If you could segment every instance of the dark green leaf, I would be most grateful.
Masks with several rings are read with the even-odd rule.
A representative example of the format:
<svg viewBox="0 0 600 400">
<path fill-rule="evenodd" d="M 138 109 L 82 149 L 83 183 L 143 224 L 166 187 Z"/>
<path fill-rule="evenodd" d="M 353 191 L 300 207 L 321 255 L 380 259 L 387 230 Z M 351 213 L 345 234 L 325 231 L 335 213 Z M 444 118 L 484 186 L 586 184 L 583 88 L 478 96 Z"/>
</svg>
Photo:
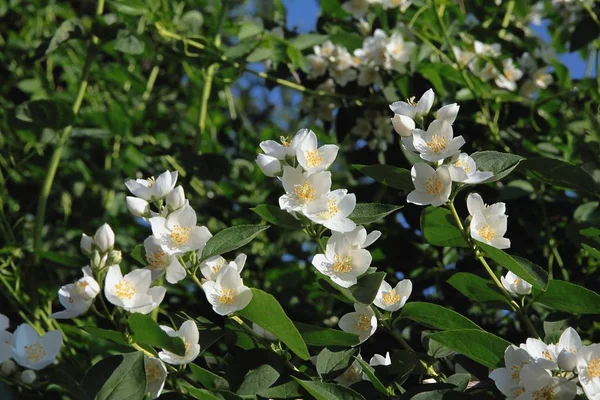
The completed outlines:
<svg viewBox="0 0 600 400">
<path fill-rule="evenodd" d="M 584 243 L 582 243 L 582 246 L 590 255 L 591 256 L 600 261 L 600 250 L 592 247 Z"/>
<path fill-rule="evenodd" d="M 407 192 L 414 190 L 414 186 L 412 180 L 410 171 L 405 169 L 381 164 L 377 164 L 373 165 L 353 165 L 354 168 L 378 182 L 397 189 Z"/>
<path fill-rule="evenodd" d="M 397 206 L 384 204 L 372 203 L 363 203 L 361 204 L 357 204 L 353 212 L 349 216 L 349 218 L 359 225 L 368 224 L 376 221 L 385 217 L 393 212 L 399 210 L 404 206 Z"/>
<path fill-rule="evenodd" d="M 359 339 L 357 335 L 338 330 L 296 322 L 293 322 L 299 331 L 307 345 L 312 346 L 331 346 L 335 345 L 340 346 L 352 346 L 359 343 Z"/>
<path fill-rule="evenodd" d="M 92 326 L 84 326 L 80 329 L 82 329 L 89 333 L 94 339 L 99 338 L 106 339 L 111 341 L 120 345 L 129 346 L 128 342 L 126 341 L 121 332 L 99 328 Z"/>
<path fill-rule="evenodd" d="M 561 160 L 541 157 L 527 159 L 519 165 L 519 170 L 531 179 L 536 179 L 549 185 L 557 186 L 563 188 L 573 189 L 581 192 L 594 194 L 600 192 L 598 185 L 592 177 L 592 176 L 579 167 Z"/>
<path fill-rule="evenodd" d="M 250 209 L 253 211 L 266 221 L 270 223 L 284 228 L 296 230 L 302 229 L 302 225 L 300 221 L 295 218 L 287 212 L 282 210 L 278 207 L 272 205 L 262 204 Z"/>
<path fill-rule="evenodd" d="M 226 379 L 203 368 L 195 364 L 189 364 L 192 372 L 193 377 L 201 383 L 205 388 L 210 389 L 222 389 L 229 390 L 229 384 Z"/>
<path fill-rule="evenodd" d="M 151 316 L 137 313 L 132 313 L 128 319 L 128 324 L 135 342 L 139 344 L 145 344 L 163 349 L 179 355 L 185 355 L 185 349 L 183 341 L 178 337 L 172 337 L 160 328 L 156 321 L 153 320 Z"/>
<path fill-rule="evenodd" d="M 142 265 L 146 266 L 148 264 L 145 255 L 145 249 L 143 245 L 141 244 L 137 244 L 131 254 L 131 257 L 135 259 L 137 261 Z"/>
<path fill-rule="evenodd" d="M 490 171 L 495 175 L 484 182 L 493 182 L 502 179 L 515 169 L 520 162 L 524 160 L 524 158 L 520 156 L 512 154 L 493 151 L 483 151 L 472 154 L 471 156 L 475 161 L 477 170 L 482 171 Z"/>
<path fill-rule="evenodd" d="M 362 366 L 362 371 L 366 374 L 370 381 L 377 390 L 387 396 L 388 392 L 383 384 L 375 374 L 375 372 L 372 366 L 361 358 L 355 357 L 353 358 Z"/>
<path fill-rule="evenodd" d="M 453 275 L 447 282 L 453 287 L 470 299 L 477 302 L 496 301 L 506 302 L 506 299 L 500 290 L 490 281 L 473 274 L 464 272 L 460 272 Z"/>
<path fill-rule="evenodd" d="M 409 319 L 429 327 L 443 330 L 462 329 L 480 329 L 477 325 L 467 318 L 461 315 L 456 312 L 435 304 L 420 302 L 409 302 L 402 308 L 401 318 Z"/>
<path fill-rule="evenodd" d="M 45 42 L 38 48 L 37 53 L 40 56 L 49 54 L 57 49 L 60 45 L 69 40 L 83 38 L 86 33 L 80 20 L 76 19 L 70 19 L 62 22 L 53 35 L 49 42 Z"/>
<path fill-rule="evenodd" d="M 421 226 L 421 230 L 426 241 L 431 244 L 436 246 L 461 247 L 469 247 L 461 231 L 456 224 L 451 212 L 445 208 L 435 207 L 427 207 L 422 211 L 420 220 Z"/>
<path fill-rule="evenodd" d="M 339 351 L 332 351 L 325 347 L 317 356 L 316 367 L 317 371 L 321 376 L 332 375 L 339 375 L 349 367 L 353 362 L 353 357 L 356 353 L 356 349 L 352 348 Z"/>
<path fill-rule="evenodd" d="M 114 42 L 114 49 L 125 54 L 136 55 L 140 54 L 144 52 L 145 47 L 144 43 L 139 40 L 135 35 L 126 30 L 122 30 L 118 32 L 117 37 Z"/>
<path fill-rule="evenodd" d="M 239 225 L 233 227 L 227 228 L 219 232 L 208 241 L 202 253 L 201 260 L 205 260 L 211 257 L 223 254 L 237 249 L 248 243 L 261 232 L 269 228 L 269 226 L 257 225 Z"/>
<path fill-rule="evenodd" d="M 504 353 L 510 343 L 490 333 L 477 329 L 461 329 L 457 330 L 448 330 L 435 333 L 429 336 L 432 339 L 455 351 L 464 355 L 490 368 L 498 367 L 503 364 Z"/>
<path fill-rule="evenodd" d="M 292 380 L 283 384 L 266 389 L 257 393 L 262 397 L 273 399 L 286 399 L 290 398 L 297 399 L 302 397 L 302 393 L 300 391 L 300 386 L 297 382 Z"/>
<path fill-rule="evenodd" d="M 294 38 L 289 41 L 290 45 L 299 50 L 303 50 L 309 48 L 311 48 L 316 45 L 319 45 L 328 40 L 328 35 L 310 34 L 305 34 Z"/>
<path fill-rule="evenodd" d="M 540 303 L 554 310 L 580 314 L 600 314 L 600 295 L 593 291 L 578 285 L 564 281 L 558 280 L 550 280 L 546 291 L 536 298 L 536 302 Z"/>
<path fill-rule="evenodd" d="M 295 377 L 293 378 L 311 395 L 317 400 L 365 400 L 363 396 L 351 389 L 334 384 L 315 381 L 311 381 L 301 380 Z"/>
<path fill-rule="evenodd" d="M 143 353 L 138 352 L 112 356 L 99 361 L 88 371 L 83 379 L 82 386 L 91 398 L 95 396 L 95 400 L 111 400 L 134 399 L 142 399 L 146 391 L 146 376 Z"/>
<path fill-rule="evenodd" d="M 50 128 L 55 130 L 64 128 L 72 124 L 75 118 L 75 116 L 70 106 L 66 103 L 61 101 L 45 100 L 36 100 L 28 103 L 28 107 L 32 122 L 37 126 Z"/>
<path fill-rule="evenodd" d="M 241 385 L 238 389 L 236 393 L 242 395 L 254 395 L 258 392 L 266 389 L 273 385 L 276 382 L 280 375 L 273 367 L 267 364 L 263 364 L 257 368 L 250 371 L 245 377 Z"/>
</svg>

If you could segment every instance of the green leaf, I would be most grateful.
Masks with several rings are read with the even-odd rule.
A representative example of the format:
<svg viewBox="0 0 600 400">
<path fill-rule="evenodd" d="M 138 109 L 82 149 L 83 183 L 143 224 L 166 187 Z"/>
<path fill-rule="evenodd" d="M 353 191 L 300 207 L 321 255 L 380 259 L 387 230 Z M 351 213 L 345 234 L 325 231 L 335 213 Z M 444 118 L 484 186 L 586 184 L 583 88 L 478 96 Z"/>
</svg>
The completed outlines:
<svg viewBox="0 0 600 400">
<path fill-rule="evenodd" d="M 358 302 L 367 305 L 371 305 L 376 296 L 381 283 L 386 276 L 386 272 L 376 272 L 374 273 L 364 275 L 357 279 L 357 283 L 349 288 L 344 288 L 336 284 L 327 278 L 326 277 L 328 283 L 339 291 L 347 298 L 353 302 Z"/>
<path fill-rule="evenodd" d="M 304 360 L 308 360 L 310 356 L 302 337 L 277 300 L 271 295 L 258 289 L 252 287 L 253 297 L 248 306 L 239 312 L 239 315 L 255 323 L 264 329 L 269 331 L 289 347 L 290 350 Z"/>
<path fill-rule="evenodd" d="M 47 55 L 54 51 L 62 44 L 69 40 L 83 38 L 85 35 L 85 30 L 80 20 L 76 19 L 70 19 L 61 23 L 61 24 L 54 33 L 50 41 L 44 42 L 36 51 L 37 55 Z"/>
<path fill-rule="evenodd" d="M 368 363 L 362 359 L 357 357 L 353 357 L 361 366 L 363 371 L 367 376 L 375 388 L 377 390 L 387 396 L 389 394 L 386 389 L 386 388 L 383 384 L 375 374 L 374 368 Z"/>
<path fill-rule="evenodd" d="M 200 35 L 202 31 L 202 27 L 204 23 L 204 18 L 201 12 L 197 10 L 190 10 L 183 14 L 177 26 L 177 31 L 189 36 L 194 35 Z"/>
<path fill-rule="evenodd" d="M 84 376 L 82 385 L 88 395 L 96 400 L 142 399 L 146 391 L 146 376 L 143 353 L 138 352 L 120 355 L 110 356 L 96 363 Z"/>
<path fill-rule="evenodd" d="M 361 204 L 357 204 L 353 212 L 349 216 L 349 218 L 359 225 L 368 224 L 376 221 L 385 217 L 393 212 L 399 210 L 404 206 L 399 206 L 375 203 L 363 203 Z"/>
<path fill-rule="evenodd" d="M 282 210 L 278 207 L 272 205 L 262 204 L 250 209 L 268 222 L 274 225 L 289 229 L 296 230 L 302 229 L 302 225 L 300 221 L 295 218 L 287 212 Z"/>
<path fill-rule="evenodd" d="M 324 15 L 328 15 L 328 16 L 341 18 L 346 17 L 350 15 L 346 10 L 342 8 L 340 0 L 321 0 L 320 4 L 321 8 L 321 14 Z M 353 51 L 350 48 L 349 51 Z"/>
<path fill-rule="evenodd" d="M 28 107 L 32 122 L 37 126 L 49 128 L 57 130 L 73 124 L 75 116 L 70 106 L 66 103 L 61 101 L 45 100 L 36 100 L 28 103 Z"/>
<path fill-rule="evenodd" d="M 483 278 L 473 274 L 464 272 L 460 272 L 453 275 L 453 276 L 446 282 L 470 299 L 477 302 L 494 301 L 506 302 L 506 299 L 500 290 L 491 282 Z"/>
<path fill-rule="evenodd" d="M 311 48 L 316 45 L 319 45 L 328 40 L 328 35 L 310 34 L 305 34 L 289 40 L 289 44 L 295 48 L 299 50 L 303 50 L 309 48 Z"/>
<path fill-rule="evenodd" d="M 293 377 L 305 390 L 317 400 L 365 400 L 363 396 L 351 389 L 334 384 L 315 381 L 309 381 L 301 380 L 295 377 Z"/>
<path fill-rule="evenodd" d="M 143 245 L 141 244 L 137 244 L 131 254 L 131 257 L 135 259 L 137 261 L 142 265 L 146 266 L 148 264 L 145 255 L 145 249 Z"/>
<path fill-rule="evenodd" d="M 238 37 L 240 41 L 250 37 L 255 36 L 263 32 L 264 28 L 261 20 L 257 20 L 261 23 L 258 24 L 253 21 L 248 21 L 243 23 L 238 34 Z"/>
<path fill-rule="evenodd" d="M 248 243 L 261 232 L 269 228 L 269 226 L 257 225 L 239 225 L 233 227 L 227 228 L 214 235 L 207 243 L 202 253 L 201 261 L 202 261 L 214 256 L 219 255 L 238 249 Z"/>
<path fill-rule="evenodd" d="M 300 386 L 298 382 L 292 380 L 283 384 L 266 389 L 262 390 L 257 393 L 262 397 L 273 399 L 286 399 L 291 398 L 295 399 L 303 397 L 300 391 Z"/>
<path fill-rule="evenodd" d="M 548 285 L 548 276 L 545 270 L 523 258 L 515 256 L 511 256 L 503 251 L 494 247 L 481 242 L 477 242 L 478 247 L 482 249 L 487 256 L 500 265 L 506 268 L 529 283 L 534 287 L 542 291 L 545 291 Z"/>
<path fill-rule="evenodd" d="M 229 390 L 229 383 L 225 378 L 211 372 L 195 364 L 189 364 L 190 366 L 193 377 L 199 382 L 207 389 L 220 389 Z"/>
<path fill-rule="evenodd" d="M 553 312 L 548 314 L 544 320 L 543 324 L 544 338 L 544 342 L 549 343 L 556 343 L 558 342 L 563 331 L 570 326 L 571 315 L 567 313 L 561 312 Z"/>
<path fill-rule="evenodd" d="M 334 345 L 341 346 L 351 346 L 356 345 L 360 342 L 358 336 L 354 334 L 329 328 L 305 324 L 304 323 L 294 322 L 295 325 L 307 345 L 312 346 L 330 346 Z"/>
<path fill-rule="evenodd" d="M 144 43 L 139 40 L 135 35 L 130 32 L 126 30 L 122 30 L 118 32 L 117 37 L 114 42 L 114 49 L 118 51 L 127 54 L 134 55 L 143 54 L 145 47 Z"/>
<path fill-rule="evenodd" d="M 428 337 L 455 351 L 477 362 L 490 368 L 500 367 L 503 363 L 504 353 L 510 343 L 505 340 L 490 333 L 477 329 L 460 329 L 456 330 L 448 330 L 435 333 Z"/>
<path fill-rule="evenodd" d="M 86 263 L 85 259 L 78 255 L 66 254 L 49 251 L 41 251 L 37 250 L 33 254 L 45 260 L 61 265 L 69 267 L 80 267 Z"/>
<path fill-rule="evenodd" d="M 558 280 L 551 280 L 548 285 L 547 290 L 536 298 L 536 302 L 544 305 L 554 310 L 579 314 L 600 314 L 600 295 L 593 291 L 569 282 Z"/>
<path fill-rule="evenodd" d="M 263 364 L 255 369 L 251 370 L 245 377 L 236 393 L 242 395 L 254 395 L 260 391 L 268 388 L 274 384 L 278 379 L 280 375 L 273 367 L 267 364 Z"/>
<path fill-rule="evenodd" d="M 421 214 L 420 222 L 423 235 L 427 242 L 435 246 L 452 247 L 469 247 L 461 231 L 456 224 L 451 212 L 444 208 L 430 206 L 424 209 Z"/>
<path fill-rule="evenodd" d="M 471 374 L 467 373 L 457 373 L 447 378 L 446 383 L 448 383 L 452 384 L 456 386 L 455 390 L 463 392 L 465 391 L 471 379 Z"/>
<path fill-rule="evenodd" d="M 420 302 L 411 302 L 402 307 L 401 318 L 409 319 L 425 326 L 443 330 L 462 329 L 481 329 L 474 322 L 456 312 L 435 304 Z"/>
<path fill-rule="evenodd" d="M 90 334 L 94 339 L 99 338 L 106 339 L 111 341 L 120 345 L 129 346 L 129 343 L 126 341 L 121 332 L 99 328 L 94 326 L 84 326 L 80 328 L 82 329 Z"/>
<path fill-rule="evenodd" d="M 591 256 L 598 260 L 600 260 L 600 250 L 599 250 L 588 245 L 584 243 L 582 243 L 582 246 L 590 255 Z"/>
<path fill-rule="evenodd" d="M 475 161 L 477 170 L 482 171 L 490 171 L 495 175 L 483 182 L 491 182 L 499 180 L 511 173 L 524 158 L 520 156 L 512 154 L 493 151 L 483 151 L 472 154 L 471 156 Z"/>
<path fill-rule="evenodd" d="M 325 348 L 318 354 L 316 364 L 316 369 L 319 375 L 323 376 L 340 374 L 348 368 L 353 363 L 353 357 L 356 353 L 356 349 L 352 348 L 339 351 L 332 351 L 327 348 Z"/>
<path fill-rule="evenodd" d="M 523 173 L 530 179 L 536 179 L 547 184 L 564 188 L 572 189 L 586 193 L 596 194 L 600 192 L 598 185 L 592 176 L 579 167 L 561 160 L 542 157 L 528 159 L 522 162 L 518 170 Z"/>
<path fill-rule="evenodd" d="M 414 186 L 412 180 L 410 171 L 405 169 L 381 164 L 369 165 L 360 165 L 356 164 L 352 166 L 362 173 L 368 176 L 378 182 L 391 187 L 407 192 L 414 190 Z"/>
<path fill-rule="evenodd" d="M 179 355 L 185 355 L 185 349 L 183 341 L 178 337 L 172 337 L 160 328 L 156 321 L 153 320 L 151 316 L 137 313 L 132 313 L 128 319 L 128 324 L 135 342 L 139 344 L 145 344 L 163 349 Z"/>
</svg>

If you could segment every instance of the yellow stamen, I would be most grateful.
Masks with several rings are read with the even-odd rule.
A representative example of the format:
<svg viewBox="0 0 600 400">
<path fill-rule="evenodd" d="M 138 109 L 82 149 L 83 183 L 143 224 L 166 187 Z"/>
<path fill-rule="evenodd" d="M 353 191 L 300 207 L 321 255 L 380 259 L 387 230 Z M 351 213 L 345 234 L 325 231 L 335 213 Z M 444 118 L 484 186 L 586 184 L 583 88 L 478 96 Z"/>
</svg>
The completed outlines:
<svg viewBox="0 0 600 400">
<path fill-rule="evenodd" d="M 350 256 L 346 256 L 342 257 L 336 254 L 334 257 L 334 260 L 333 271 L 337 273 L 346 273 L 352 271 L 352 260 Z"/>
<path fill-rule="evenodd" d="M 553 359 L 548 351 L 544 351 L 543 354 L 544 358 L 546 358 L 548 360 L 553 361 Z"/>
<path fill-rule="evenodd" d="M 555 398 L 554 389 L 551 387 L 547 387 L 547 386 L 534 392 L 532 398 L 535 400 L 554 400 Z"/>
<path fill-rule="evenodd" d="M 527 362 L 522 362 L 521 364 L 517 365 L 513 365 L 511 368 L 512 373 L 511 374 L 512 379 L 518 381 L 520 377 L 520 373 L 523 367 L 523 366 L 527 364 Z"/>
<path fill-rule="evenodd" d="M 444 186 L 440 180 L 434 175 L 433 174 L 425 183 L 425 189 L 428 194 L 433 196 L 438 195 L 442 192 Z"/>
<path fill-rule="evenodd" d="M 387 292 L 383 292 L 382 298 L 383 298 L 384 303 L 385 303 L 389 305 L 397 303 L 401 298 L 400 294 L 398 294 L 395 290 L 395 289 L 390 290 L 392 291 Z"/>
<path fill-rule="evenodd" d="M 355 328 L 358 330 L 365 332 L 370 330 L 371 328 L 371 319 L 372 319 L 369 315 L 361 314 L 357 314 L 356 319 Z"/>
<path fill-rule="evenodd" d="M 307 182 L 306 181 L 301 185 L 296 185 L 294 188 L 295 193 L 299 200 L 304 203 L 307 203 L 314 200 L 316 193 L 315 189 Z"/>
<path fill-rule="evenodd" d="M 323 160 L 321 153 L 319 150 L 315 149 L 315 150 L 310 151 L 305 151 L 305 156 L 309 167 L 313 168 L 319 165 Z"/>
<path fill-rule="evenodd" d="M 176 224 L 172 229 L 170 235 L 171 240 L 176 246 L 180 246 L 184 245 L 188 243 L 190 237 L 191 227 L 182 227 Z"/>
<path fill-rule="evenodd" d="M 131 300 L 136 293 L 135 287 L 126 279 L 124 279 L 115 285 L 114 290 L 115 294 L 119 299 L 124 300 Z"/>
<path fill-rule="evenodd" d="M 225 259 L 221 259 L 215 263 L 211 268 L 211 269 L 213 273 L 217 273 L 225 264 L 226 263 Z"/>
<path fill-rule="evenodd" d="M 36 343 L 29 345 L 24 346 L 25 351 L 27 359 L 34 362 L 38 362 L 44 358 L 47 354 L 46 350 L 45 349 L 41 343 L 37 342 Z"/>
<path fill-rule="evenodd" d="M 351 366 L 340 376 L 340 379 L 350 382 L 354 382 L 360 380 L 361 380 L 360 371 L 359 371 L 355 368 Z"/>
<path fill-rule="evenodd" d="M 237 293 L 236 289 L 232 288 L 221 288 L 221 293 L 218 299 L 221 304 L 224 304 L 229 305 L 234 304 L 237 298 Z"/>
<path fill-rule="evenodd" d="M 157 382 L 157 381 L 161 380 L 161 377 L 160 368 L 154 363 L 147 362 L 145 366 L 145 371 L 148 384 L 149 383 Z"/>
<path fill-rule="evenodd" d="M 407 99 L 408 104 L 414 107 L 418 106 L 417 105 L 417 102 L 415 102 L 415 96 L 413 96 Z"/>
<path fill-rule="evenodd" d="M 495 236 L 495 232 L 489 224 L 486 224 L 486 225 L 478 230 L 477 233 L 488 242 L 492 240 Z"/>
<path fill-rule="evenodd" d="M 166 258 L 165 260 L 166 253 L 161 250 L 156 251 L 158 252 L 152 253 L 147 253 L 146 256 L 147 261 L 149 265 L 150 269 L 155 270 L 160 268 L 164 268 L 166 265 L 168 260 Z"/>
<path fill-rule="evenodd" d="M 471 170 L 471 168 L 466 160 L 462 160 L 458 159 L 454 164 L 454 166 L 462 169 L 468 174 Z"/>
<path fill-rule="evenodd" d="M 153 187 L 155 183 L 155 178 L 153 177 L 149 177 L 151 178 L 147 178 L 148 186 L 148 188 L 152 188 Z"/>
<path fill-rule="evenodd" d="M 434 134 L 431 139 L 430 141 L 426 142 L 427 145 L 432 152 L 437 153 L 446 149 L 447 144 L 447 140 L 445 137 L 435 134 Z"/>
<path fill-rule="evenodd" d="M 326 220 L 333 218 L 339 212 L 338 203 L 335 199 L 329 199 L 328 202 L 328 211 L 325 211 L 318 214 L 318 218 Z"/>
<path fill-rule="evenodd" d="M 288 147 L 292 144 L 292 139 L 288 136 L 289 137 L 284 136 L 280 136 L 280 140 L 283 146 Z"/>
<path fill-rule="evenodd" d="M 589 376 L 593 378 L 600 378 L 600 357 L 594 357 L 588 362 L 587 371 Z"/>
</svg>

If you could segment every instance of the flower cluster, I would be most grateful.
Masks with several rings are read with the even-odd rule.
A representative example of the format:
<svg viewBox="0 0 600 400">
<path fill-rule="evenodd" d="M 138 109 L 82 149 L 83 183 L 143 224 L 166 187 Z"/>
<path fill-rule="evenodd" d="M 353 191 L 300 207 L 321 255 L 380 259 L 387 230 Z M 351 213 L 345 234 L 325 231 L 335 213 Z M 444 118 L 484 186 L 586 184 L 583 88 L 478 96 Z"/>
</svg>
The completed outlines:
<svg viewBox="0 0 600 400">
<path fill-rule="evenodd" d="M 498 389 L 509 399 L 557 399 L 570 400 L 583 390 L 588 399 L 597 399 L 600 395 L 600 344 L 593 344 L 584 346 L 580 337 L 574 329 L 569 327 L 563 331 L 557 343 L 547 344 L 538 339 L 529 338 L 523 343 L 519 347 L 512 345 L 507 348 L 504 355 L 505 367 L 496 369 L 490 374 Z"/>
</svg>

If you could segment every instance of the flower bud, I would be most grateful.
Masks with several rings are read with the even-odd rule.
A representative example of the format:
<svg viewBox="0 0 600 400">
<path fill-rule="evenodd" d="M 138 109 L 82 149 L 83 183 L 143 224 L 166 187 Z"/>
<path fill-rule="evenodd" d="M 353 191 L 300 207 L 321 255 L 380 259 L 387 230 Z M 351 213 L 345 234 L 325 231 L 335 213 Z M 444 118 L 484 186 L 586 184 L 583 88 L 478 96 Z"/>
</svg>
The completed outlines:
<svg viewBox="0 0 600 400">
<path fill-rule="evenodd" d="M 92 268 L 97 269 L 103 268 L 102 267 L 102 258 L 98 250 L 94 250 L 91 259 L 91 264 Z"/>
<path fill-rule="evenodd" d="M 108 265 L 119 265 L 122 260 L 122 252 L 118 250 L 111 250 L 108 254 L 106 261 L 107 266 Z"/>
<path fill-rule="evenodd" d="M 441 119 L 451 124 L 453 124 L 457 116 L 460 107 L 455 103 L 451 103 L 453 104 L 446 105 L 442 107 L 437 111 L 436 116 L 437 119 Z"/>
<path fill-rule="evenodd" d="M 30 385 L 34 383 L 36 379 L 36 373 L 32 370 L 25 370 L 21 373 L 20 377 L 21 381 L 26 384 Z"/>
<path fill-rule="evenodd" d="M 185 200 L 186 202 L 184 191 L 182 186 L 177 186 L 168 193 L 166 197 L 166 203 L 169 211 L 173 211 L 178 209 L 185 205 Z"/>
<path fill-rule="evenodd" d="M 404 137 L 408 137 L 412 135 L 412 130 L 415 129 L 415 123 L 413 119 L 407 116 L 395 114 L 393 118 L 391 119 L 393 126 L 395 130 L 400 136 Z"/>
<path fill-rule="evenodd" d="M 137 197 L 127 196 L 126 198 L 127 206 L 130 212 L 133 216 L 140 217 L 147 217 L 150 213 L 150 207 L 149 202 L 145 200 Z"/>
<path fill-rule="evenodd" d="M 17 366 L 15 362 L 10 359 L 5 361 L 0 365 L 0 371 L 4 376 L 8 376 L 11 375 L 17 371 Z"/>
<path fill-rule="evenodd" d="M 93 239 L 89 236 L 84 233 L 83 233 L 81 237 L 80 246 L 82 251 L 86 256 L 90 256 L 92 252 L 92 249 Z"/>
<path fill-rule="evenodd" d="M 259 154 L 256 161 L 260 169 L 266 176 L 270 177 L 274 177 L 280 174 L 282 170 L 281 163 L 277 158 L 263 154 Z"/>
<path fill-rule="evenodd" d="M 563 351 L 559 354 L 557 362 L 560 369 L 567 371 L 573 371 L 577 366 L 577 355 L 574 353 L 566 351 Z"/>
<path fill-rule="evenodd" d="M 94 236 L 94 242 L 100 251 L 104 253 L 114 246 L 115 240 L 115 236 L 113 231 L 108 224 L 105 223 L 97 230 Z"/>
</svg>

